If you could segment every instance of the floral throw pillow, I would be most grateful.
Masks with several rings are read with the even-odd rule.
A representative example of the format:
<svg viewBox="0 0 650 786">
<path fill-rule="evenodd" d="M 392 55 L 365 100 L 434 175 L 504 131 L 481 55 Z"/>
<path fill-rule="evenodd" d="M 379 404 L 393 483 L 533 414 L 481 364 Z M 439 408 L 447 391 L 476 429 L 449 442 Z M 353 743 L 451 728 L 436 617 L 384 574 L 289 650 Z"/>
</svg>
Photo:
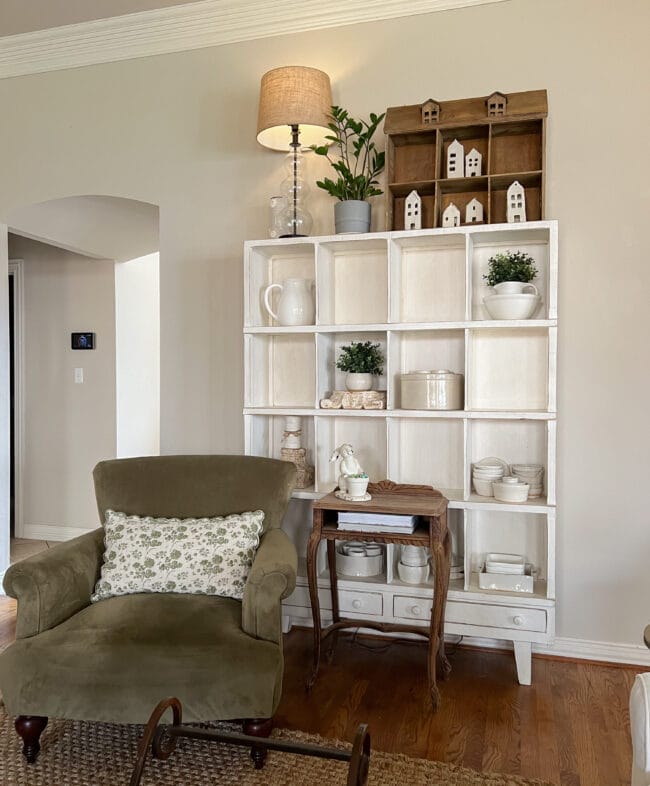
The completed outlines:
<svg viewBox="0 0 650 786">
<path fill-rule="evenodd" d="M 262 533 L 264 514 L 261 510 L 212 518 L 184 519 L 143 517 L 107 510 L 105 524 L 105 554 L 100 576 L 90 601 L 94 602 L 114 596 L 138 593 L 183 593 L 216 595 L 241 599 L 248 574 Z"/>
</svg>

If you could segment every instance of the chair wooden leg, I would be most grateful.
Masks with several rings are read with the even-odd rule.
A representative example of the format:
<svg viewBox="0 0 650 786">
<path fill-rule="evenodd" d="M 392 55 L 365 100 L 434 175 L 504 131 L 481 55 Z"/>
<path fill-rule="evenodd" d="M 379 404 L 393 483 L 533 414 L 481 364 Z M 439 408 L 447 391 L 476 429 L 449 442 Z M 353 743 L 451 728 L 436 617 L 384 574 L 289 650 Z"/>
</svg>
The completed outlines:
<svg viewBox="0 0 650 786">
<path fill-rule="evenodd" d="M 15 721 L 15 729 L 23 741 L 23 753 L 28 763 L 33 764 L 37 759 L 40 749 L 39 739 L 48 722 L 48 718 L 41 716 L 18 716 Z"/>
<path fill-rule="evenodd" d="M 273 725 L 273 719 L 269 718 L 257 719 L 246 719 L 243 723 L 243 732 L 245 734 L 262 738 L 266 738 L 270 736 Z M 265 746 L 262 745 L 258 746 L 252 746 L 251 751 L 251 757 L 254 763 L 255 769 L 261 769 L 266 761 L 267 751 Z"/>
</svg>

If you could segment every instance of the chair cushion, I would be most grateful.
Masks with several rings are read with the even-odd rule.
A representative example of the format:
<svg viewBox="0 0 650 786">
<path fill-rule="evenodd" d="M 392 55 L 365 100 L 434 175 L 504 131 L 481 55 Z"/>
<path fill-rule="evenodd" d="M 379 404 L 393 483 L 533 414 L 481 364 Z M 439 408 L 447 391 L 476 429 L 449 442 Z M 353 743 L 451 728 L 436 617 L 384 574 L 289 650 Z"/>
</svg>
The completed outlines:
<svg viewBox="0 0 650 786">
<path fill-rule="evenodd" d="M 161 697 L 177 696 L 183 704 L 184 720 L 192 721 L 272 716 L 280 697 L 283 666 L 281 650 L 276 644 L 247 636 L 241 629 L 241 602 L 213 596 L 169 594 L 138 594 L 112 598 L 90 605 L 55 628 L 35 636 L 17 641 L 0 656 L 0 678 L 3 685 L 5 702 L 11 714 L 40 715 L 112 722 L 144 723 Z"/>
<path fill-rule="evenodd" d="M 245 583 L 263 530 L 264 512 L 260 510 L 212 518 L 187 519 L 142 517 L 109 510 L 106 513 L 104 559 L 99 580 L 91 598 L 92 602 L 119 595 L 149 592 L 168 592 L 205 594 L 242 599 Z"/>
</svg>

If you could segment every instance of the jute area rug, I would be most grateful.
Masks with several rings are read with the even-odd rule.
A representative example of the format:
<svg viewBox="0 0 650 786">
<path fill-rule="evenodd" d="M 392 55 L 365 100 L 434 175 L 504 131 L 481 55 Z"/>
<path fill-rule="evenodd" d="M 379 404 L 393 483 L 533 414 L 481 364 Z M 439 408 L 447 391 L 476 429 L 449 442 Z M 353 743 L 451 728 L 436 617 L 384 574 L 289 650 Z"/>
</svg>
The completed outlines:
<svg viewBox="0 0 650 786">
<path fill-rule="evenodd" d="M 28 766 L 20 752 L 21 745 L 4 707 L 0 704 L 0 785 L 14 786 L 127 786 L 136 757 L 137 743 L 143 727 L 72 721 L 50 721 L 41 738 L 41 752 L 36 764 Z M 255 771 L 247 749 L 223 744 L 180 739 L 174 753 L 164 763 L 148 759 L 141 786 L 331 786 L 346 785 L 347 763 L 269 751 L 267 762 L 263 770 Z M 372 751 L 368 786 L 541 786 L 544 782 L 494 774 L 483 774 L 467 769 L 432 761 Z M 328 741 L 298 732 L 280 731 L 278 736 L 349 748 L 345 743 Z"/>
</svg>

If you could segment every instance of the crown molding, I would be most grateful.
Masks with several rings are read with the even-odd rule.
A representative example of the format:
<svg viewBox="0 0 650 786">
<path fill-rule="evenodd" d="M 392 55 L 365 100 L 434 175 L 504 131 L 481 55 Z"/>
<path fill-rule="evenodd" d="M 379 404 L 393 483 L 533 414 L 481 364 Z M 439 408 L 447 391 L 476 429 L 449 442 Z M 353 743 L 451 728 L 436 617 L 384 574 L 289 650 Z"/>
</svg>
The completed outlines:
<svg viewBox="0 0 650 786">
<path fill-rule="evenodd" d="M 263 0 L 203 0 L 193 3 L 9 36 L 0 37 L 0 79 L 196 49 L 276 36 L 467 7 L 509 1 L 505 0 L 411 0 L 407 3 L 402 0 L 330 0 L 326 3 L 309 0 L 277 0 L 273 4 Z"/>
</svg>

